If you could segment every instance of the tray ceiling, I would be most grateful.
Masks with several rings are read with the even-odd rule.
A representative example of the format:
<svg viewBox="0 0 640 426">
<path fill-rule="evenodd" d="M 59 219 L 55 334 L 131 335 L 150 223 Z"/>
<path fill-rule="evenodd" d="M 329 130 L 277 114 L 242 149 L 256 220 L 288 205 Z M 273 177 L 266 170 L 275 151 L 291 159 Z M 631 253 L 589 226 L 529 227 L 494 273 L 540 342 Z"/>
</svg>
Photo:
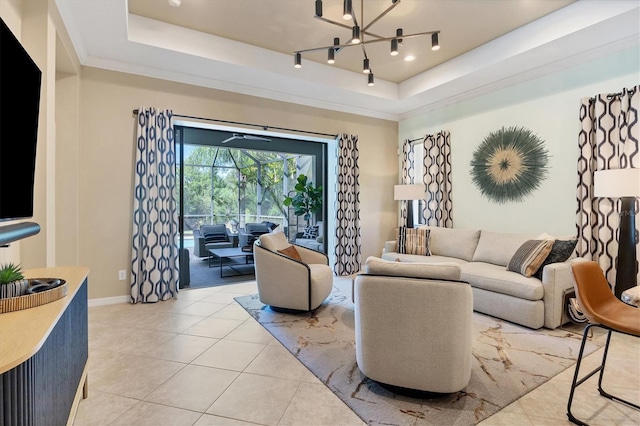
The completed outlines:
<svg viewBox="0 0 640 426">
<path fill-rule="evenodd" d="M 389 42 L 370 44 L 366 47 L 376 78 L 376 86 L 369 87 L 361 70 L 363 55 L 360 47 L 345 48 L 337 54 L 334 66 L 326 64 L 326 51 L 303 55 L 303 68 L 293 68 L 293 51 L 329 45 L 336 36 L 344 43 L 351 37 L 348 30 L 314 19 L 314 0 L 183 0 L 180 7 L 173 7 L 165 0 L 55 0 L 83 65 L 110 69 L 318 107 L 395 120 L 474 96 L 639 44 L 639 8 L 638 1 L 510 0 L 405 0 L 369 29 L 382 36 L 392 36 L 399 27 L 406 33 L 439 30 L 441 50 L 430 50 L 430 37 L 406 39 L 396 57 L 389 55 Z M 391 4 L 391 0 L 369 0 L 364 2 L 364 23 L 368 22 Z M 341 22 L 342 0 L 323 0 L 324 17 Z M 360 20 L 360 0 L 353 0 L 356 17 Z M 412 63 L 402 60 L 409 52 L 417 57 Z"/>
</svg>

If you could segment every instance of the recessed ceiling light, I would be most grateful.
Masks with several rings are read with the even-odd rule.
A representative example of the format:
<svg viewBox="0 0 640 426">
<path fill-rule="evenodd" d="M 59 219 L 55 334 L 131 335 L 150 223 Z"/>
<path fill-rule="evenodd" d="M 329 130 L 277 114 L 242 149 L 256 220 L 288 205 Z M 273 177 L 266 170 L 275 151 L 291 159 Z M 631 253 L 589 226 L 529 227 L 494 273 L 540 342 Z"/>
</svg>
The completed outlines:
<svg viewBox="0 0 640 426">
<path fill-rule="evenodd" d="M 410 54 L 409 54 L 404 57 L 404 61 L 410 62 L 411 61 L 415 60 L 415 56 Z"/>
<path fill-rule="evenodd" d="M 182 1 L 183 0 L 168 0 L 169 5 L 173 7 L 179 7 L 181 5 Z"/>
</svg>

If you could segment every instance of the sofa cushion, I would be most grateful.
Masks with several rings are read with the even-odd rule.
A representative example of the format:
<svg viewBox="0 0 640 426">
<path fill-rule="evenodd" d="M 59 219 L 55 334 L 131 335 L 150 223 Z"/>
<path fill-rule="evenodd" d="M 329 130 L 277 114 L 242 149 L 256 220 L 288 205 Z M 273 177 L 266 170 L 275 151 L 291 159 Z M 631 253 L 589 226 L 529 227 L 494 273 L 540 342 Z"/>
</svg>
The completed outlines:
<svg viewBox="0 0 640 426">
<path fill-rule="evenodd" d="M 431 279 L 460 281 L 460 267 L 454 263 L 410 263 L 390 261 L 371 256 L 367 258 L 364 267 L 364 272 L 368 274 L 377 275 L 394 276 Z"/>
<path fill-rule="evenodd" d="M 521 246 L 518 249 L 511 259 L 507 267 L 509 271 L 517 272 L 526 277 L 531 277 L 538 269 L 547 257 L 551 251 L 554 241 L 549 239 L 545 240 L 528 240 Z"/>
<path fill-rule="evenodd" d="M 555 240 L 552 247 L 551 251 L 535 273 L 532 275 L 541 280 L 544 267 L 549 264 L 564 262 L 571 258 L 574 255 L 577 242 L 577 239 L 571 239 L 567 240 Z"/>
<path fill-rule="evenodd" d="M 207 243 L 205 244 L 205 248 L 206 250 L 213 249 L 232 248 L 233 246 L 233 242 L 231 241 L 223 241 L 221 242 L 217 242 Z"/>
<path fill-rule="evenodd" d="M 430 255 L 429 244 L 429 231 L 425 229 L 410 228 L 403 226 L 398 229 L 397 246 L 398 252 L 404 254 L 411 254 L 428 256 Z"/>
<path fill-rule="evenodd" d="M 526 241 L 536 237 L 528 234 L 523 234 L 501 233 L 481 230 L 477 247 L 473 256 L 473 262 L 485 262 L 506 267 L 518 248 Z"/>
<path fill-rule="evenodd" d="M 458 258 L 467 261 L 471 261 L 477 246 L 480 235 L 480 230 L 474 230 L 447 228 L 432 226 L 428 226 L 422 225 L 419 229 L 427 229 L 430 231 L 429 242 L 429 248 L 432 255 L 438 255 Z"/>
<path fill-rule="evenodd" d="M 407 254 L 402 254 L 395 252 L 391 252 L 382 254 L 381 258 L 385 260 L 392 261 L 410 263 L 440 263 L 444 262 L 449 263 L 454 263 L 459 265 L 467 263 L 466 261 L 454 257 L 440 256 L 430 255 L 432 256 L 427 256 Z"/>
<path fill-rule="evenodd" d="M 208 234 L 226 234 L 227 230 L 224 224 L 218 224 L 214 225 L 201 225 L 199 231 L 202 236 L 204 236 Z"/>
<path fill-rule="evenodd" d="M 544 289 L 541 281 L 536 278 L 532 278 L 525 277 L 515 272 L 507 271 L 505 267 L 483 262 L 471 262 L 460 265 L 461 271 L 461 279 L 470 283 L 473 287 L 504 294 L 527 300 L 541 300 L 544 295 Z"/>
</svg>

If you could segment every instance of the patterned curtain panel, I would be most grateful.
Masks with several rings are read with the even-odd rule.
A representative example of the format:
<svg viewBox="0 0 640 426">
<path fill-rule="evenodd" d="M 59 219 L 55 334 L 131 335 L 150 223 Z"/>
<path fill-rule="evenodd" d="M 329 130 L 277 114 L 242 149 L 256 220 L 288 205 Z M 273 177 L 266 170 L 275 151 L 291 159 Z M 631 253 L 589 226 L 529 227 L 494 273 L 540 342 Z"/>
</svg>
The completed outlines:
<svg viewBox="0 0 640 426">
<path fill-rule="evenodd" d="M 612 287 L 616 280 L 616 266 L 618 249 L 619 217 L 621 209 L 621 199 L 615 199 L 594 197 L 594 172 L 598 170 L 626 168 L 640 168 L 640 152 L 639 148 L 640 128 L 638 113 L 640 106 L 640 85 L 615 94 L 601 94 L 593 98 L 583 98 L 580 109 L 579 157 L 577 165 L 578 173 L 577 200 L 578 204 L 576 223 L 578 236 L 577 255 L 598 262 L 605 274 Z M 640 215 L 636 215 L 636 229 L 640 229 Z M 638 211 L 638 200 L 636 200 L 635 210 Z"/>
<path fill-rule="evenodd" d="M 450 134 L 448 131 L 442 131 L 434 135 L 427 135 L 423 142 L 423 181 L 427 188 L 426 199 L 426 204 L 420 213 L 423 219 L 419 222 L 429 225 L 451 228 L 453 226 L 452 213 L 452 202 L 451 195 L 452 191 L 451 180 L 451 157 Z"/>
<path fill-rule="evenodd" d="M 137 140 L 133 208 L 132 271 L 131 288 L 131 302 L 155 302 L 169 299 L 177 295 L 178 289 L 177 204 L 175 196 L 176 184 L 175 166 L 176 160 L 172 111 L 141 107 L 138 111 Z"/>
<path fill-rule="evenodd" d="M 336 244 L 335 248 L 336 258 L 334 270 L 337 276 L 350 275 L 359 272 L 361 265 L 361 241 L 359 195 L 359 171 L 358 162 L 359 154 L 357 145 L 358 137 L 354 135 L 341 134 L 337 139 L 338 145 L 337 159 L 338 157 L 337 184 L 336 228 Z"/>
<path fill-rule="evenodd" d="M 404 141 L 402 148 L 403 152 L 402 163 L 402 180 L 401 184 L 411 184 L 415 183 L 415 161 L 414 163 L 415 150 L 414 146 L 409 139 Z M 401 224 L 404 225 L 407 223 L 407 209 L 408 203 L 404 201 L 400 203 L 400 214 Z"/>
</svg>

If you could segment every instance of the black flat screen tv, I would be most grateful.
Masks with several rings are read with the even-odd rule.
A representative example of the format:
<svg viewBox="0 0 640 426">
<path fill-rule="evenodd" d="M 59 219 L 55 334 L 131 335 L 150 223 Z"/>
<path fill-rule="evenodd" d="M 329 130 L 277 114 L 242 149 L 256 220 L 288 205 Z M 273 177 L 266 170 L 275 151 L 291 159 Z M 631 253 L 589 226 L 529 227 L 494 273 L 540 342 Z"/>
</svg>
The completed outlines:
<svg viewBox="0 0 640 426">
<path fill-rule="evenodd" d="M 41 83 L 42 73 L 30 56 L 0 17 L 0 221 L 33 217 L 34 181 Z"/>
</svg>

